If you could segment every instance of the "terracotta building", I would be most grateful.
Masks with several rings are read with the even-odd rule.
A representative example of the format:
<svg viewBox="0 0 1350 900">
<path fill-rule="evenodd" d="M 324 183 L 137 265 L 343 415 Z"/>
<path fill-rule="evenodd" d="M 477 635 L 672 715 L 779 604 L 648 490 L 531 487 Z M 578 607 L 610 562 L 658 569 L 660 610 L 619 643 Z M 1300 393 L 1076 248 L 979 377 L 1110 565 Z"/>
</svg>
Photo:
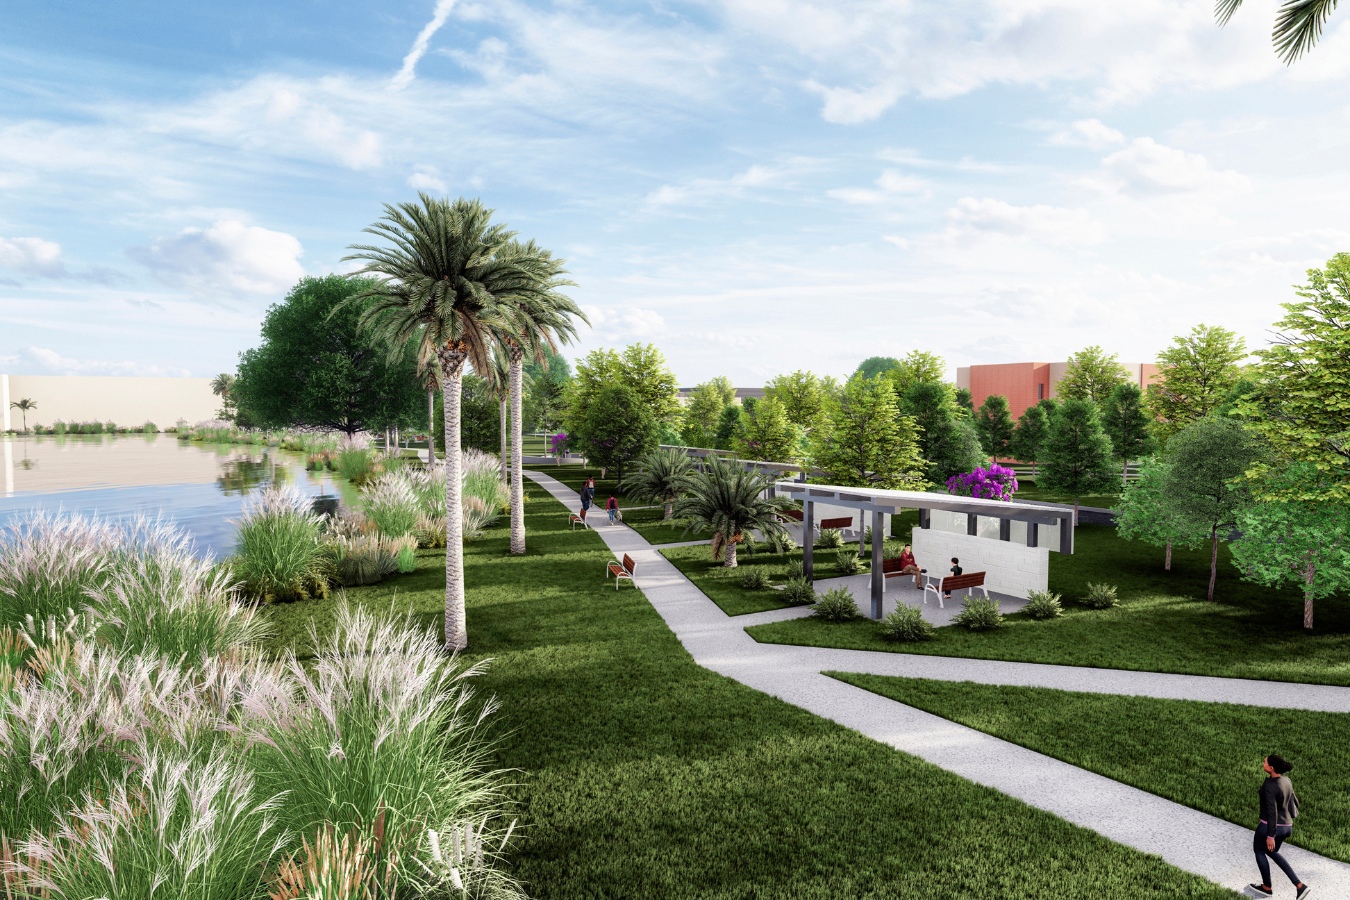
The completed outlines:
<svg viewBox="0 0 1350 900">
<path fill-rule="evenodd" d="M 957 386 L 970 391 L 974 405 L 978 408 L 989 396 L 1001 394 L 1007 398 L 1011 414 L 1014 420 L 1040 399 L 1057 397 L 1056 387 L 1065 374 L 1067 362 L 1022 362 L 961 367 L 957 369 Z M 1144 389 L 1157 378 L 1158 366 L 1150 363 L 1123 363 L 1133 381 Z"/>
</svg>

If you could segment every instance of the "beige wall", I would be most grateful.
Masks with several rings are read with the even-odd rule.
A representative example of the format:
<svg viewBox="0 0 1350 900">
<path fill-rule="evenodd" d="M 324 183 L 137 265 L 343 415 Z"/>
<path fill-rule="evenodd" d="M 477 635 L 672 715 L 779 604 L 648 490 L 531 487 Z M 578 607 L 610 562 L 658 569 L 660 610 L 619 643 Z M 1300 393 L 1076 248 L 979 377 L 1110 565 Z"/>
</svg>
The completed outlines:
<svg viewBox="0 0 1350 900">
<path fill-rule="evenodd" d="M 27 414 L 28 425 L 41 424 L 49 426 L 56 421 L 112 421 L 118 425 L 137 426 L 151 420 L 163 430 L 182 418 L 191 423 L 213 418 L 221 403 L 212 393 L 209 378 L 82 376 L 37 376 L 0 374 L 1 430 L 19 429 L 22 425 L 21 412 L 10 409 L 10 403 L 23 398 L 32 399 L 37 407 Z"/>
</svg>

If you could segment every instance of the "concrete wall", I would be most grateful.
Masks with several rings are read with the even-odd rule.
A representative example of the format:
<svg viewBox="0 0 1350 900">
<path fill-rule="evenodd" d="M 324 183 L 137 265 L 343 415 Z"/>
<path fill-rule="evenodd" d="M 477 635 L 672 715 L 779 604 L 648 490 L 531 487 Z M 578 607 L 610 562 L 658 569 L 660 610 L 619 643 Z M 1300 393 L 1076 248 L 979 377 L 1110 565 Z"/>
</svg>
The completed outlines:
<svg viewBox="0 0 1350 900">
<path fill-rule="evenodd" d="M 1025 599 L 1031 590 L 1046 590 L 1048 586 L 1048 548 L 1044 546 L 1029 548 L 1021 544 L 931 528 L 925 529 L 915 528 L 912 533 L 912 546 L 918 565 L 939 576 L 948 572 L 951 558 L 958 557 L 965 573 L 986 572 L 985 586 L 992 592 Z"/>
<path fill-rule="evenodd" d="M 0 374 L 0 431 L 22 428 L 22 417 L 18 410 L 10 410 L 10 403 L 23 398 L 33 399 L 37 407 L 26 415 L 29 427 L 39 423 L 49 427 L 56 421 L 110 421 L 123 426 L 139 426 L 150 420 L 162 429 L 174 425 L 177 420 L 184 419 L 191 423 L 213 418 L 221 403 L 212 393 L 209 378 L 82 376 L 37 376 Z"/>
</svg>

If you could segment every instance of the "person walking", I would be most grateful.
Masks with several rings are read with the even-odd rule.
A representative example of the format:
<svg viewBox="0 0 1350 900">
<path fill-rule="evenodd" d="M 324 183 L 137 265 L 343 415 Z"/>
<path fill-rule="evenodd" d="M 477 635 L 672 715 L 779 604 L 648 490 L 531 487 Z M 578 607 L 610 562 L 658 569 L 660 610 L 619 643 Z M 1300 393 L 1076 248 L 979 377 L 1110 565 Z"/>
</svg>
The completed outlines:
<svg viewBox="0 0 1350 900">
<path fill-rule="evenodd" d="M 587 513 L 593 502 L 595 493 L 595 482 L 594 478 L 589 478 L 585 483 L 580 494 L 581 504 L 581 518 L 585 521 Z"/>
<path fill-rule="evenodd" d="M 1259 789 L 1259 822 L 1254 835 L 1253 847 L 1263 883 L 1250 885 L 1251 892 L 1258 897 L 1273 897 L 1269 860 L 1273 860 L 1295 887 L 1298 900 L 1309 897 L 1312 888 L 1299 880 L 1292 867 L 1279 852 L 1283 842 L 1291 836 L 1294 818 L 1298 815 L 1298 799 L 1287 775 L 1293 764 L 1274 753 L 1264 758 L 1262 767 L 1267 776 Z"/>
<path fill-rule="evenodd" d="M 608 499 L 606 506 L 610 525 L 616 524 L 616 518 L 619 511 L 619 507 L 617 499 L 615 495 L 611 494 Z"/>
</svg>

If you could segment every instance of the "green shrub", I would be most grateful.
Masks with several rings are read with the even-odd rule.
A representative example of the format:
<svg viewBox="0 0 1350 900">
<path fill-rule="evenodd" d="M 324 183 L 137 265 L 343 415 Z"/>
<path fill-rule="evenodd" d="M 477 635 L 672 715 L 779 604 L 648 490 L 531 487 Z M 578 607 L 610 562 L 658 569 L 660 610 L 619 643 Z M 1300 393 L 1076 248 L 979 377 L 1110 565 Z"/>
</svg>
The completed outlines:
<svg viewBox="0 0 1350 900">
<path fill-rule="evenodd" d="M 844 545 L 843 533 L 837 529 L 822 529 L 819 534 L 815 542 L 815 547 L 819 548 L 830 549 L 839 548 Z"/>
<path fill-rule="evenodd" d="M 427 548 L 441 548 L 446 546 L 447 540 L 447 518 L 443 515 L 424 515 L 419 517 L 414 533 L 420 546 Z"/>
<path fill-rule="evenodd" d="M 52 427 L 52 433 L 56 435 L 63 435 L 67 433 L 68 427 L 67 423 L 61 420 L 57 420 Z"/>
<path fill-rule="evenodd" d="M 848 576 L 858 574 L 862 569 L 862 565 L 857 551 L 850 549 L 840 549 L 836 555 L 838 569 L 841 575 Z"/>
<path fill-rule="evenodd" d="M 963 601 L 963 611 L 953 618 L 953 623 L 977 632 L 993 630 L 1002 627 L 1003 620 L 998 601 L 994 599 L 969 595 Z"/>
<path fill-rule="evenodd" d="M 1028 601 L 1023 610 L 1031 619 L 1046 620 L 1060 617 L 1063 613 L 1060 595 L 1049 591 L 1037 591 L 1029 592 Z"/>
<path fill-rule="evenodd" d="M 784 555 L 790 553 L 796 546 L 790 535 L 786 531 L 772 532 L 765 540 L 766 547 L 771 552 L 777 555 Z"/>
<path fill-rule="evenodd" d="M 335 577 L 339 584 L 346 586 L 357 586 L 378 583 L 398 571 L 398 562 L 389 538 L 376 534 L 333 535 L 328 538 L 327 543 L 333 557 Z"/>
<path fill-rule="evenodd" d="M 1092 609 L 1103 610 L 1118 606 L 1117 586 L 1101 583 L 1088 582 L 1087 587 L 1087 594 L 1081 599 L 1082 604 Z"/>
<path fill-rule="evenodd" d="M 894 642 L 918 642 L 932 640 L 935 636 L 935 632 L 931 624 L 924 619 L 920 610 L 902 603 L 896 610 L 884 618 L 880 624 L 880 629 L 883 639 Z"/>
<path fill-rule="evenodd" d="M 739 575 L 738 582 L 740 587 L 746 590 L 762 590 L 768 587 L 769 580 L 765 572 L 758 567 L 748 569 Z"/>
<path fill-rule="evenodd" d="M 403 474 L 392 473 L 381 476 L 362 491 L 362 509 L 382 535 L 392 538 L 401 538 L 412 534 L 422 513 L 421 503 Z"/>
<path fill-rule="evenodd" d="M 861 614 L 851 593 L 845 588 L 840 587 L 829 590 L 818 598 L 812 608 L 812 616 L 827 621 L 842 622 L 860 618 Z"/>
<path fill-rule="evenodd" d="M 786 566 L 786 577 L 790 580 L 804 577 L 804 564 L 802 560 L 789 560 Z"/>
<path fill-rule="evenodd" d="M 309 598 L 313 596 L 326 597 L 333 567 L 331 554 L 321 542 L 322 518 L 310 511 L 310 500 L 293 488 L 274 486 L 265 489 L 251 498 L 239 523 L 234 569 L 243 582 L 243 590 L 250 596 L 268 602 Z"/>
<path fill-rule="evenodd" d="M 801 605 L 813 603 L 816 597 L 813 587 L 803 576 L 789 578 L 782 592 L 784 601 L 793 605 Z"/>
<path fill-rule="evenodd" d="M 140 431 L 145 434 L 156 434 L 159 430 L 155 423 L 148 421 L 141 426 Z"/>
<path fill-rule="evenodd" d="M 416 537 L 409 535 L 393 540 L 396 556 L 397 569 L 399 573 L 405 574 L 413 572 L 417 569 L 417 559 L 416 552 L 418 545 Z"/>
</svg>

